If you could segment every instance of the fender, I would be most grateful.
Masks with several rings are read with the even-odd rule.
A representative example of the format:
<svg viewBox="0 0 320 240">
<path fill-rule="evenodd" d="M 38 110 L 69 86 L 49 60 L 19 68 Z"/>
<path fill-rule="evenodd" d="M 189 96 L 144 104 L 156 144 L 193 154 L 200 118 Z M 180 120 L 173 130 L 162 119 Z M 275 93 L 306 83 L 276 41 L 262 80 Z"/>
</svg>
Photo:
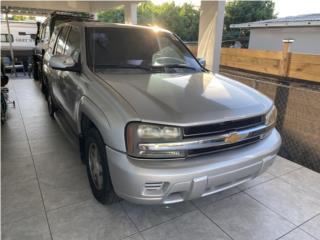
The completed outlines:
<svg viewBox="0 0 320 240">
<path fill-rule="evenodd" d="M 79 102 L 76 123 L 77 121 L 77 130 L 80 136 L 81 132 L 81 120 L 82 114 L 85 114 L 95 125 L 98 129 L 105 143 L 105 144 L 110 145 L 106 136 L 108 136 L 108 131 L 110 128 L 110 124 L 107 117 L 99 107 L 91 101 L 88 97 L 84 96 L 82 96 Z"/>
</svg>

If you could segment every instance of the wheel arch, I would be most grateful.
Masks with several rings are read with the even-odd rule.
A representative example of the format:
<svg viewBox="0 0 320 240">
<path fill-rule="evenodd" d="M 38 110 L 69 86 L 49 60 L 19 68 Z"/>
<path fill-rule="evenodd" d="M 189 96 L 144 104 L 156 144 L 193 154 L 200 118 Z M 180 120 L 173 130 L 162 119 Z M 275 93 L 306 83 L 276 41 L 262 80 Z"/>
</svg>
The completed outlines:
<svg viewBox="0 0 320 240">
<path fill-rule="evenodd" d="M 95 127 L 100 133 L 102 138 L 103 139 L 105 144 L 108 144 L 108 140 L 107 135 L 108 135 L 108 131 L 110 128 L 110 124 L 107 117 L 101 109 L 88 98 L 84 96 L 83 96 L 80 101 L 78 109 L 78 114 L 77 129 L 80 136 L 84 136 L 85 135 L 85 131 L 91 127 Z"/>
</svg>

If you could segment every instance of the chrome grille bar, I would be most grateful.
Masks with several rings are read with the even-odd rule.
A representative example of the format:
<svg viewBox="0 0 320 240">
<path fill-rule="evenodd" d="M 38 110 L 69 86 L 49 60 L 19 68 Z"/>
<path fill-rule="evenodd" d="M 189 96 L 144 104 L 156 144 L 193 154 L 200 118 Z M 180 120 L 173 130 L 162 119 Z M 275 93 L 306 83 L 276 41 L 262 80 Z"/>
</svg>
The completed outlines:
<svg viewBox="0 0 320 240">
<path fill-rule="evenodd" d="M 198 138 L 191 140 L 186 140 L 178 142 L 156 143 L 140 143 L 138 146 L 141 151 L 178 151 L 199 149 L 220 146 L 226 145 L 225 146 L 253 138 L 258 137 L 261 139 L 265 137 L 274 126 L 261 125 L 256 127 L 237 131 L 232 132 L 219 135 L 215 135 L 208 137 Z"/>
</svg>

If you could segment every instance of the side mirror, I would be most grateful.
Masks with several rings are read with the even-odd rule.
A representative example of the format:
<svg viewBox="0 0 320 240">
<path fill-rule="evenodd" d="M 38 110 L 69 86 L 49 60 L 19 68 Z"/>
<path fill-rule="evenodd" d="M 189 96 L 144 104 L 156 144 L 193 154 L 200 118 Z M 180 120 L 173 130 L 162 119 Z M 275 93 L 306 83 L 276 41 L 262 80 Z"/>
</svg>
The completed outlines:
<svg viewBox="0 0 320 240">
<path fill-rule="evenodd" d="M 81 71 L 80 64 L 75 63 L 75 61 L 70 56 L 62 55 L 55 55 L 51 57 L 49 61 L 49 65 L 52 69 L 64 71 L 80 72 Z"/>
<path fill-rule="evenodd" d="M 206 63 L 205 59 L 201 58 L 197 58 L 198 62 L 204 67 L 205 67 Z"/>
</svg>

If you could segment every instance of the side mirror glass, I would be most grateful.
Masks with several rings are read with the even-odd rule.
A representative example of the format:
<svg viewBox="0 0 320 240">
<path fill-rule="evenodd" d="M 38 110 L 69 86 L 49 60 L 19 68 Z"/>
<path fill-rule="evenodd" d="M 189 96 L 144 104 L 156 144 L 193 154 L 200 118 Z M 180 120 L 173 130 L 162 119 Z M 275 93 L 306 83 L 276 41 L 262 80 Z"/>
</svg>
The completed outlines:
<svg viewBox="0 0 320 240">
<path fill-rule="evenodd" d="M 200 64 L 204 67 L 205 67 L 206 63 L 205 59 L 201 58 L 199 58 L 197 59 Z"/>
<path fill-rule="evenodd" d="M 52 69 L 64 71 L 80 72 L 80 65 L 76 63 L 75 62 L 70 56 L 62 55 L 55 55 L 51 57 L 49 61 L 49 65 Z"/>
</svg>

